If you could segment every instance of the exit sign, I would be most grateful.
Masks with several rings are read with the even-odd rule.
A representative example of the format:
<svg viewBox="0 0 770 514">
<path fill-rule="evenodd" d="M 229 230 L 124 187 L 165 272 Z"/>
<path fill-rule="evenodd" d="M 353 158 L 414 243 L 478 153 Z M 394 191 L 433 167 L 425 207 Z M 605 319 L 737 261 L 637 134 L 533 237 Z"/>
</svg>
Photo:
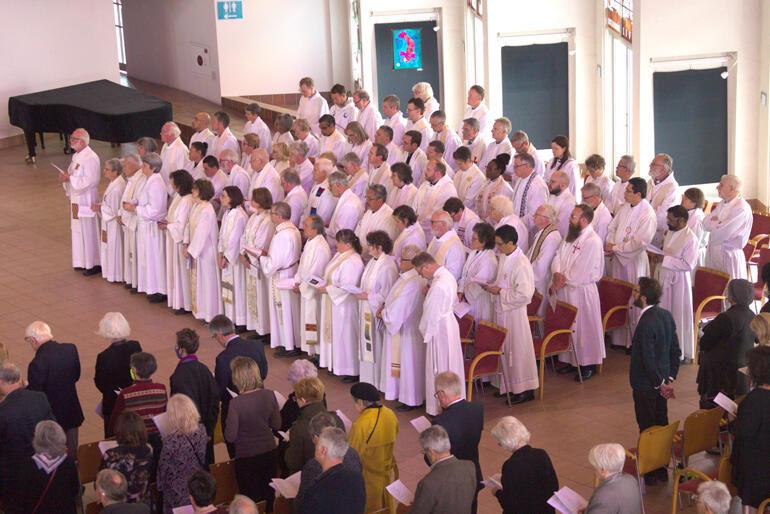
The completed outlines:
<svg viewBox="0 0 770 514">
<path fill-rule="evenodd" d="M 217 16 L 218 20 L 242 19 L 243 15 L 242 0 L 229 0 L 227 1 L 217 1 Z"/>
</svg>

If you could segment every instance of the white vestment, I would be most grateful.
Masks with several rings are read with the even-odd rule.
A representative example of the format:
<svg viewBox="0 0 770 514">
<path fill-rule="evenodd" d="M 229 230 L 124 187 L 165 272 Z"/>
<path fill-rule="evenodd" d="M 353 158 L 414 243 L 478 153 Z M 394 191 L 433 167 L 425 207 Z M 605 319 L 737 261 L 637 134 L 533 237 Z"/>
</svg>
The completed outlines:
<svg viewBox="0 0 770 514">
<path fill-rule="evenodd" d="M 355 174 L 348 177 L 348 186 L 350 190 L 357 195 L 363 204 L 365 201 L 365 197 L 369 179 L 368 174 L 364 168 L 360 168 Z"/>
<path fill-rule="evenodd" d="M 456 169 L 457 165 L 453 157 L 453 154 L 461 144 L 461 139 L 448 125 L 440 132 L 434 132 L 431 141 L 440 141 L 444 144 L 445 148 L 443 155 L 444 159 L 452 170 Z"/>
<path fill-rule="evenodd" d="M 501 154 L 507 154 L 511 157 L 509 162 L 512 162 L 515 153 L 511 144 L 508 138 L 504 138 L 499 142 L 493 140 L 489 143 L 479 164 L 479 169 L 485 170 L 490 161 L 494 159 Z"/>
<path fill-rule="evenodd" d="M 559 166 L 555 158 L 551 160 L 551 165 L 544 168 L 544 179 L 547 184 L 553 171 L 563 171 L 569 178 L 569 190 L 572 194 L 576 198 L 579 190 L 578 184 L 580 179 L 580 171 L 578 163 L 574 159 L 570 158 Z"/>
<path fill-rule="evenodd" d="M 466 105 L 462 119 L 464 120 L 472 117 L 477 119 L 479 122 L 479 134 L 483 134 L 485 136 L 491 136 L 491 126 L 489 114 L 489 109 L 483 101 L 474 109 L 470 105 Z M 462 132 L 462 120 L 458 130 Z"/>
<path fill-rule="evenodd" d="M 405 228 L 397 237 L 394 242 L 392 255 L 395 257 L 400 270 L 400 260 L 402 255 L 402 251 L 406 246 L 413 245 L 419 247 L 421 251 L 425 251 L 427 248 L 427 241 L 422 227 L 417 223 L 416 223 Z"/>
<path fill-rule="evenodd" d="M 730 275 L 731 279 L 742 278 L 747 279 L 747 270 L 745 256 L 743 249 L 748 241 L 753 221 L 753 214 L 750 206 L 742 196 L 738 196 L 729 202 L 720 202 L 715 209 L 704 218 L 703 225 L 704 229 L 710 233 L 710 238 L 705 259 L 705 266 L 721 271 Z"/>
<path fill-rule="evenodd" d="M 667 212 L 668 208 L 676 204 L 678 197 L 677 193 L 679 185 L 675 179 L 673 173 L 669 173 L 666 178 L 656 184 L 654 180 L 649 179 L 647 183 L 648 186 L 646 198 L 655 212 L 657 223 L 657 228 L 655 236 L 653 237 L 652 244 L 658 248 L 662 248 L 663 236 L 664 231 L 667 230 Z"/>
<path fill-rule="evenodd" d="M 575 198 L 569 190 L 564 190 L 559 195 L 549 194 L 548 202 L 555 210 L 557 214 L 555 223 L 562 237 L 566 237 L 569 226 L 570 218 L 572 212 L 576 204 Z"/>
<path fill-rule="evenodd" d="M 398 229 L 392 215 L 393 209 L 384 203 L 375 213 L 370 210 L 366 211 L 355 229 L 356 234 L 360 241 L 363 249 L 362 255 L 366 257 L 368 253 L 368 244 L 366 241 L 366 235 L 377 230 L 386 232 L 392 241 L 398 236 Z"/>
<path fill-rule="evenodd" d="M 543 317 L 545 311 L 547 292 L 551 277 L 551 265 L 554 257 L 562 241 L 562 237 L 554 225 L 550 225 L 545 228 L 537 231 L 531 241 L 531 245 L 528 254 L 533 271 L 535 290 L 543 296 L 540 309 L 538 311 L 538 316 Z"/>
<path fill-rule="evenodd" d="M 494 283 L 501 288 L 498 295 L 494 295 L 494 315 L 495 323 L 505 328 L 507 332 L 502 348 L 501 366 L 506 383 L 500 385 L 500 393 L 509 392 L 516 394 L 537 389 L 539 385 L 538 371 L 535 356 L 531 330 L 527 315 L 527 307 L 535 290 L 532 267 L 524 252 L 517 248 L 511 255 L 501 255 L 496 277 Z"/>
<path fill-rule="evenodd" d="M 703 224 L 705 214 L 701 208 L 695 208 L 688 211 L 689 216 L 686 226 L 692 230 L 699 242 L 698 261 L 696 266 L 705 266 L 705 259 L 710 233 L 704 229 Z M 694 271 L 692 277 L 694 281 Z"/>
<path fill-rule="evenodd" d="M 479 195 L 487 180 L 483 172 L 473 163 L 466 171 L 458 170 L 453 180 L 458 196 L 463 203 L 466 209 L 476 210 L 476 203 Z"/>
<path fill-rule="evenodd" d="M 337 199 L 332 193 L 326 180 L 320 184 L 314 183 L 308 196 L 308 200 L 302 218 L 302 223 L 310 214 L 318 214 L 327 225 L 331 219 L 337 204 Z"/>
<path fill-rule="evenodd" d="M 270 328 L 271 279 L 263 273 L 257 256 L 249 253 L 245 250 L 247 246 L 254 249 L 263 250 L 268 250 L 275 231 L 275 226 L 271 220 L 269 210 L 265 210 L 260 213 L 256 212 L 252 214 L 247 223 L 242 236 L 239 250 L 241 254 L 247 257 L 250 262 L 246 272 L 246 298 L 247 302 L 246 325 L 249 330 L 254 330 L 261 335 L 269 334 Z"/>
<path fill-rule="evenodd" d="M 371 163 L 368 167 L 368 185 L 374 185 L 376 184 L 383 185 L 388 193 L 394 188 L 394 186 L 391 178 L 392 174 L 390 166 L 387 162 L 383 162 L 379 167 L 372 169 Z"/>
<path fill-rule="evenodd" d="M 600 187 L 602 202 L 608 206 L 613 206 L 613 187 L 615 183 L 607 175 L 603 174 L 596 178 L 592 177 L 589 173 L 585 180 L 585 184 L 593 183 Z"/>
<path fill-rule="evenodd" d="M 104 192 L 100 209 L 101 227 L 102 234 L 101 241 L 101 254 L 100 259 L 103 278 L 110 282 L 120 282 L 124 281 L 123 262 L 123 231 L 117 219 L 121 208 L 121 199 L 127 183 L 122 175 L 118 175 L 116 179 L 112 180 Z"/>
<path fill-rule="evenodd" d="M 310 194 L 310 192 L 314 183 L 313 180 L 313 163 L 311 163 L 309 159 L 306 158 L 304 161 L 298 164 L 294 167 L 300 178 L 302 188 L 305 190 L 306 194 Z"/>
<path fill-rule="evenodd" d="M 173 309 L 183 309 L 187 311 L 192 311 L 192 306 L 190 276 L 190 269 L 188 261 L 184 256 L 184 232 L 189 220 L 190 213 L 195 201 L 190 193 L 183 196 L 176 194 L 173 198 L 166 216 L 166 270 L 167 292 L 167 305 Z"/>
<path fill-rule="evenodd" d="M 333 104 L 329 109 L 329 114 L 335 118 L 335 126 L 343 130 L 344 130 L 350 122 L 358 120 L 358 110 L 351 99 L 347 98 L 343 106 L 338 106 L 337 104 Z"/>
<path fill-rule="evenodd" d="M 240 156 L 240 146 L 236 137 L 235 137 L 227 126 L 220 135 L 216 136 L 212 142 L 212 146 L 209 150 L 209 154 L 214 156 L 219 159 L 222 151 L 226 149 L 233 149 L 236 153 L 236 162 L 239 162 Z"/>
<path fill-rule="evenodd" d="M 191 175 L 194 180 L 205 178 L 205 173 L 203 169 L 203 159 L 202 159 L 196 163 L 193 161 L 188 161 L 186 169 Z"/>
<path fill-rule="evenodd" d="M 431 281 L 430 287 L 424 301 L 422 315 L 419 322 L 419 329 L 423 336 L 423 340 L 426 345 L 425 375 L 426 411 L 428 415 L 434 416 L 439 413 L 439 404 L 434 395 L 435 391 L 434 379 L 437 374 L 446 371 L 452 371 L 460 377 L 464 377 L 463 351 L 461 347 L 459 327 L 452 308 L 457 299 L 457 284 L 456 279 L 450 271 L 441 266 L 436 271 Z M 461 390 L 461 397 L 465 398 L 464 386 Z"/>
<path fill-rule="evenodd" d="M 258 115 L 254 122 L 246 121 L 243 130 L 243 134 L 253 133 L 257 135 L 259 139 L 259 148 L 265 149 L 269 154 L 271 151 L 272 144 L 270 130 L 266 123 Z"/>
<path fill-rule="evenodd" d="M 297 112 L 297 119 L 307 119 L 311 130 L 316 136 L 320 136 L 319 119 L 322 115 L 330 113 L 327 101 L 320 94 L 317 90 L 308 98 L 301 96 Z"/>
<path fill-rule="evenodd" d="M 384 334 L 384 327 L 374 316 L 383 305 L 387 295 L 398 276 L 398 270 L 392 256 L 384 254 L 376 259 L 370 259 L 362 274 L 360 287 L 367 295 L 367 300 L 359 300 L 359 311 L 358 315 L 360 340 L 358 350 L 360 382 L 371 383 L 380 390 L 384 390 L 387 377 L 382 375 L 382 354 Z"/>
<path fill-rule="evenodd" d="M 327 240 L 332 251 L 332 253 L 336 253 L 336 234 L 339 230 L 346 229 L 355 230 L 355 229 L 363 214 L 364 209 L 361 201 L 350 189 L 346 189 L 338 199 L 326 232 Z"/>
<path fill-rule="evenodd" d="M 429 181 L 425 180 L 419 188 L 414 200 L 415 211 L 426 235 L 432 235 L 431 224 L 431 218 L 434 212 L 442 210 L 445 202 L 450 198 L 457 196 L 457 192 L 452 181 L 448 176 L 444 175 L 439 180 L 432 184 Z"/>
<path fill-rule="evenodd" d="M 464 140 L 463 145 L 469 148 L 471 151 L 472 162 L 480 167 L 482 161 L 488 145 L 487 139 L 479 133 L 473 140 Z"/>
<path fill-rule="evenodd" d="M 516 229 L 518 238 L 517 241 L 517 247 L 526 253 L 529 249 L 529 237 L 527 229 L 522 220 L 518 218 L 515 214 L 511 214 L 511 215 L 504 217 L 494 225 L 495 230 L 504 225 L 509 225 Z"/>
<path fill-rule="evenodd" d="M 422 117 L 415 122 L 407 120 L 405 127 L 405 133 L 412 130 L 416 131 L 421 133 L 422 137 L 419 147 L 423 152 L 427 152 L 427 146 L 433 134 L 433 132 L 426 117 Z"/>
<path fill-rule="evenodd" d="M 279 289 L 276 283 L 280 280 L 293 278 L 295 276 L 302 248 L 300 231 L 290 222 L 286 221 L 276 226 L 267 255 L 260 256 L 260 263 L 264 274 L 271 278 L 270 324 L 271 342 L 271 348 L 282 347 L 291 352 L 300 342 L 300 296 L 291 289 Z"/>
<path fill-rule="evenodd" d="M 311 276 L 322 277 L 325 269 L 331 258 L 331 252 L 324 236 L 320 234 L 307 241 L 301 255 L 300 261 L 295 278 L 295 283 L 299 289 L 301 297 L 300 312 L 300 334 L 301 350 L 312 356 L 318 353 L 320 319 L 321 309 L 321 296 L 314 287 L 305 281 Z"/>
<path fill-rule="evenodd" d="M 239 188 L 245 200 L 248 198 L 249 189 L 250 187 L 251 178 L 248 171 L 236 164 L 231 168 L 226 185 L 227 186 L 235 186 Z"/>
<path fill-rule="evenodd" d="M 383 123 L 382 117 L 379 112 L 372 103 L 370 103 L 359 112 L 357 121 L 362 125 L 369 138 L 374 142 L 376 131 Z"/>
<path fill-rule="evenodd" d="M 590 226 L 584 229 L 576 240 L 571 242 L 563 241 L 560 246 L 552 262 L 551 274 L 560 273 L 566 278 L 566 285 L 556 292 L 556 299 L 567 303 L 577 308 L 577 313 L 572 340 L 577 350 L 579 362 L 576 362 L 571 352 L 561 353 L 558 360 L 575 365 L 585 366 L 601 364 L 605 354 L 605 347 L 597 282 L 601 279 L 604 269 L 603 249 L 601 241 Z"/>
<path fill-rule="evenodd" d="M 454 276 L 455 280 L 459 280 L 462 274 L 462 270 L 466 259 L 465 249 L 462 242 L 453 230 L 449 230 L 438 239 L 434 237 L 427 248 L 427 252 L 430 253 L 439 264 L 444 267 Z"/>
<path fill-rule="evenodd" d="M 469 314 L 474 317 L 476 321 L 487 321 L 492 322 L 494 313 L 493 298 L 491 294 L 482 288 L 482 284 L 492 284 L 497 274 L 498 259 L 493 249 L 486 249 L 482 250 L 473 250 L 468 256 L 463 268 L 462 275 L 458 283 L 458 292 L 463 294 L 466 301 L 470 306 Z"/>
<path fill-rule="evenodd" d="M 411 154 L 404 152 L 400 154 L 398 162 L 403 162 L 409 165 L 412 171 L 413 184 L 418 188 L 423 182 L 423 176 L 425 168 L 428 163 L 428 158 L 424 151 L 420 147 Z"/>
<path fill-rule="evenodd" d="M 101 176 L 100 160 L 98 156 L 90 147 L 86 146 L 83 150 L 73 154 L 71 163 L 67 171 L 70 176 L 70 180 L 64 183 L 65 192 L 70 198 L 72 212 L 70 218 L 72 253 L 72 264 L 74 268 L 90 269 L 100 264 L 100 242 L 98 217 L 90 207 L 98 202 L 98 187 Z"/>
<path fill-rule="evenodd" d="M 523 221 L 530 233 L 536 231 L 537 229 L 534 223 L 534 217 L 535 213 L 540 206 L 548 202 L 549 192 L 546 184 L 540 175 L 533 171 L 529 177 L 523 178 L 514 178 L 512 199 L 514 212 Z"/>
<path fill-rule="evenodd" d="M 612 215 L 606 206 L 602 201 L 594 211 L 594 216 L 591 225 L 594 230 L 601 239 L 603 244 L 605 243 L 609 225 L 612 220 Z"/>
<path fill-rule="evenodd" d="M 607 205 L 611 212 L 615 215 L 619 212 L 620 208 L 625 203 L 625 192 L 628 185 L 628 181 L 624 182 L 618 181 L 613 185 L 612 192 L 612 200 Z"/>
<path fill-rule="evenodd" d="M 319 155 L 328 152 L 332 152 L 337 158 L 337 162 L 341 162 L 347 142 L 345 136 L 336 129 L 331 136 L 320 136 L 319 141 Z"/>
<path fill-rule="evenodd" d="M 284 200 L 291 208 L 291 216 L 290 220 L 295 227 L 299 226 L 300 219 L 305 210 L 308 201 L 308 197 L 301 185 L 298 185 L 288 192 Z"/>
<path fill-rule="evenodd" d="M 146 176 L 139 169 L 129 179 L 121 199 L 121 207 L 119 213 L 123 227 L 124 257 L 123 265 L 124 271 L 124 281 L 135 289 L 138 284 L 138 264 L 136 251 L 137 235 L 137 228 L 138 220 L 135 212 L 126 210 L 122 206 L 124 202 L 136 205 L 136 199 L 146 180 Z"/>
<path fill-rule="evenodd" d="M 136 210 L 138 219 L 137 240 L 138 272 L 138 291 L 150 294 L 166 294 L 165 234 L 158 228 L 158 222 L 165 219 L 168 199 L 166 186 L 160 173 L 153 173 L 146 181 L 137 198 L 138 202 Z"/>
<path fill-rule="evenodd" d="M 388 151 L 387 164 L 391 165 L 397 162 L 403 162 L 402 156 L 403 152 L 401 148 L 392 141 L 385 146 Z"/>
<path fill-rule="evenodd" d="M 190 279 L 191 283 L 191 290 L 192 310 L 194 317 L 209 322 L 223 311 L 217 249 L 219 228 L 217 224 L 216 213 L 210 202 L 198 201 L 192 206 L 188 225 L 185 231 L 185 243 L 189 245 L 187 251 L 192 258 Z"/>
<path fill-rule="evenodd" d="M 476 213 L 483 219 L 490 223 L 494 223 L 489 216 L 489 201 L 495 196 L 504 196 L 512 200 L 513 196 L 513 191 L 510 185 L 504 179 L 502 175 L 495 180 L 486 182 L 480 192 L 476 204 Z"/>
<path fill-rule="evenodd" d="M 368 160 L 368 155 L 370 150 L 372 146 L 372 142 L 367 139 L 363 143 L 355 145 L 348 143 L 345 146 L 343 152 L 343 156 L 348 153 L 352 153 L 356 154 L 359 158 L 363 166 L 365 166 Z"/>
<path fill-rule="evenodd" d="M 195 133 L 191 136 L 190 141 L 190 145 L 195 142 L 207 143 L 207 149 L 204 157 L 208 155 L 212 155 L 213 149 L 213 144 L 217 136 L 207 127 L 202 130 Z"/>
<path fill-rule="evenodd" d="M 170 144 L 164 143 L 161 149 L 160 154 L 162 164 L 160 172 L 167 187 L 168 196 L 173 196 L 174 191 L 170 183 L 170 174 L 175 171 L 182 169 L 187 169 L 189 161 L 189 151 L 179 136 Z"/>
<path fill-rule="evenodd" d="M 698 250 L 698 241 L 695 235 L 688 227 L 675 232 L 667 231 L 663 241 L 663 251 L 665 255 L 661 264 L 656 267 L 656 275 L 662 289 L 662 294 L 660 300 L 660 307 L 670 312 L 674 318 L 679 343 L 683 358 L 694 359 L 694 337 L 692 289 L 691 275 L 697 264 Z"/>
<path fill-rule="evenodd" d="M 315 134 L 309 132 L 307 136 L 302 140 L 308 145 L 308 149 L 307 158 L 311 159 L 315 159 L 319 157 L 319 141 Z"/>
<path fill-rule="evenodd" d="M 401 205 L 406 205 L 412 207 L 414 210 L 414 200 L 417 194 L 418 190 L 413 183 L 403 185 L 401 188 L 393 187 L 388 194 L 387 203 L 393 210 Z"/>
<path fill-rule="evenodd" d="M 429 120 L 432 113 L 440 109 L 440 104 L 435 97 L 431 97 L 424 101 L 425 108 L 423 113 L 424 119 Z"/>
<path fill-rule="evenodd" d="M 383 347 L 381 376 L 383 379 L 385 400 L 398 400 L 409 406 L 420 406 L 425 400 L 425 346 L 418 324 L 421 317 L 424 298 L 424 289 L 427 281 L 412 269 L 401 274 L 388 293 L 381 316 L 385 326 L 385 342 Z M 398 358 L 398 366 L 394 366 L 394 357 Z"/>
<path fill-rule="evenodd" d="M 471 248 L 472 241 L 473 228 L 476 224 L 482 222 L 478 215 L 466 206 L 463 210 L 463 213 L 460 220 L 453 224 L 453 229 L 466 247 Z"/>
<path fill-rule="evenodd" d="M 284 196 L 280 176 L 274 168 L 267 163 L 260 172 L 254 171 L 252 175 L 248 193 L 248 200 L 251 199 L 253 190 L 259 188 L 265 188 L 270 191 L 273 204 L 283 200 Z"/>
<path fill-rule="evenodd" d="M 246 314 L 247 309 L 245 269 L 240 259 L 240 243 L 248 218 L 246 212 L 241 208 L 235 208 L 227 211 L 223 217 L 218 240 L 218 250 L 224 257 L 226 261 L 225 267 L 221 272 L 221 282 L 223 306 L 225 315 L 236 325 L 245 327 L 247 323 Z"/>
<path fill-rule="evenodd" d="M 384 120 L 383 124 L 390 127 L 393 131 L 393 136 L 392 141 L 396 146 L 401 147 L 403 135 L 405 131 L 406 122 L 401 111 L 397 111 L 389 118 Z"/>
</svg>

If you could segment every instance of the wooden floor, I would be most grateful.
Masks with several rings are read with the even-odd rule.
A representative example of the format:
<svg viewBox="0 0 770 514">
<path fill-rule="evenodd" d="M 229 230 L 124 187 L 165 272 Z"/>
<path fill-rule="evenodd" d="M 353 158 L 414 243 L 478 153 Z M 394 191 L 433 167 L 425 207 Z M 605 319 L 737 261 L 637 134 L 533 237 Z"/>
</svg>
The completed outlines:
<svg viewBox="0 0 770 514">
<path fill-rule="evenodd" d="M 25 369 L 34 353 L 23 339 L 25 326 L 38 318 L 50 323 L 56 340 L 77 343 L 83 372 L 78 387 L 86 418 L 80 432 L 80 443 L 100 440 L 103 424 L 93 411 L 100 399 L 93 382 L 95 357 L 108 344 L 95 335 L 98 321 L 108 311 L 121 311 L 132 325 L 132 337 L 140 341 L 144 349 L 156 355 L 159 366 L 155 379 L 166 384 L 177 362 L 174 352 L 175 332 L 184 327 L 194 328 L 201 336 L 200 359 L 212 369 L 219 349 L 201 322 L 189 316 L 176 316 L 165 306 L 149 304 L 144 295 L 132 295 L 120 285 L 110 284 L 97 276 L 85 277 L 71 269 L 69 206 L 50 161 L 66 168 L 70 157 L 63 155 L 58 138 L 49 134 L 46 151 L 40 150 L 36 166 L 24 164 L 25 147 L 19 146 L 0 151 L 2 182 L 0 193 L 0 258 L 4 269 L 0 276 L 0 341 L 9 347 L 11 359 Z M 507 456 L 489 433 L 499 417 L 512 414 L 522 420 L 532 433 L 531 445 L 545 449 L 552 459 L 561 484 L 571 487 L 587 498 L 592 493 L 593 473 L 586 457 L 590 448 L 600 442 L 617 442 L 627 447 L 635 446 L 638 435 L 628 379 L 629 356 L 609 349 L 603 373 L 580 386 L 572 377 L 548 372 L 545 381 L 545 398 L 509 408 L 501 398 L 474 396 L 485 407 L 485 428 L 480 447 L 482 469 L 486 477 L 499 472 Z M 417 434 L 408 421 L 424 412 L 397 413 L 401 428 L 396 445 L 396 455 L 402 480 L 412 491 L 428 470 L 420 454 Z M 695 380 L 696 366 L 683 366 L 676 384 L 677 398 L 669 402 L 670 420 L 682 420 L 698 407 Z M 348 387 L 324 371 L 319 374 L 326 386 L 329 408 L 342 410 L 351 420 L 356 417 Z M 269 374 L 264 386 L 288 394 L 291 388 L 286 375 L 290 360 L 275 358 L 268 348 Z M 649 487 L 646 496 L 647 513 L 661 513 L 670 510 L 671 480 L 668 484 Z M 486 490 L 479 494 L 480 513 L 500 512 L 496 499 Z M 96 142 L 92 145 L 103 161 L 126 150 Z M 691 465 L 713 470 L 713 459 L 705 457 L 691 459 Z M 218 460 L 224 459 L 224 448 L 217 448 Z M 107 186 L 103 179 L 100 190 Z"/>
</svg>

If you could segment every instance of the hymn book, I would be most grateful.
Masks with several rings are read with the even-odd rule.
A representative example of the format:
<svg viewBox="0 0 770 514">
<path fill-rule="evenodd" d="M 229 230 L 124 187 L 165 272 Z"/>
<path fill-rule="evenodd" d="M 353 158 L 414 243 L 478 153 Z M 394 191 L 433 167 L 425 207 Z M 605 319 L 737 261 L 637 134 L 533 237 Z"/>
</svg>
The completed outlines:
<svg viewBox="0 0 770 514">
<path fill-rule="evenodd" d="M 577 514 L 587 506 L 588 502 L 579 494 L 567 486 L 564 486 L 554 493 L 552 497 L 546 502 L 559 512 L 563 514 Z"/>
</svg>

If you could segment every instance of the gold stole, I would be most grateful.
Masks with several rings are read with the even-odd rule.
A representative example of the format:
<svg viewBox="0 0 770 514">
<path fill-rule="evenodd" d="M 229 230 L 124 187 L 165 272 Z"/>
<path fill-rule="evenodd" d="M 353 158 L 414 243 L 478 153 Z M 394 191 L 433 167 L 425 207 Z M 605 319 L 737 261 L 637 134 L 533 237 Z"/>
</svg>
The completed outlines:
<svg viewBox="0 0 770 514">
<path fill-rule="evenodd" d="M 232 305 L 234 301 L 234 272 L 231 263 L 228 262 L 226 266 L 222 271 L 221 276 L 221 285 L 222 301 Z M 223 232 L 223 241 L 226 246 L 234 226 L 235 217 L 237 211 L 233 210 L 227 213 L 227 219 L 225 229 Z"/>
<path fill-rule="evenodd" d="M 128 194 L 125 201 L 129 202 L 133 200 L 134 195 L 137 183 L 141 180 L 141 170 L 139 170 L 133 175 L 138 177 L 134 180 L 130 182 L 132 183 L 128 186 Z M 136 242 L 132 247 L 129 239 L 126 243 L 128 247 L 129 264 L 133 270 L 134 255 Z M 73 204 L 73 218 L 77 218 L 77 211 Z M 134 241 L 136 241 L 134 237 Z"/>
<path fill-rule="evenodd" d="M 277 313 L 277 318 L 282 325 L 283 315 L 281 292 L 277 287 L 278 276 L 280 271 L 292 267 L 297 261 L 287 267 L 277 270 L 273 275 L 271 281 L 271 289 L 273 300 Z M 280 228 L 276 227 L 274 237 L 279 233 L 293 227 L 293 225 L 289 224 Z M 300 236 L 297 231 L 297 236 Z"/>
<path fill-rule="evenodd" d="M 341 258 L 335 263 L 330 263 L 324 274 L 324 278 L 326 282 L 326 287 L 330 286 L 333 273 L 340 265 L 353 255 L 354 251 L 355 250 L 351 249 L 341 254 L 337 254 Z M 330 297 L 328 297 L 325 306 L 324 318 L 325 324 L 324 329 L 324 336 L 325 340 L 331 342 L 332 334 L 331 328 L 332 320 L 332 301 Z"/>
<path fill-rule="evenodd" d="M 484 187 L 481 192 L 477 200 L 477 205 L 482 205 L 482 210 L 479 214 L 482 219 L 488 217 L 488 203 L 489 199 L 493 197 L 501 186 L 503 180 L 502 175 L 493 182 L 486 184 L 491 186 L 490 188 Z"/>
<path fill-rule="evenodd" d="M 369 304 L 368 300 L 362 300 L 362 307 L 364 328 L 359 349 L 359 359 L 364 362 L 373 363 L 374 361 L 373 349 L 374 341 L 374 332 L 376 328 L 374 325 L 374 317 Z M 367 277 L 367 281 L 372 280 L 376 281 L 377 273 L 387 255 L 381 255 L 380 258 L 374 260 L 371 273 Z M 362 277 L 361 288 L 368 294 L 368 284 L 365 284 Z"/>
<path fill-rule="evenodd" d="M 657 190 L 656 190 L 654 198 L 651 198 L 649 201 L 653 209 L 657 209 L 661 204 L 668 194 L 674 187 L 673 183 L 669 182 L 663 187 Z"/>
<path fill-rule="evenodd" d="M 192 311 L 197 314 L 197 260 L 190 257 L 191 264 L 190 269 L 191 295 Z M 195 231 L 197 227 L 200 215 L 205 208 L 208 202 L 200 201 L 198 205 L 193 208 L 193 212 L 191 213 L 189 222 L 190 226 L 190 237 L 192 240 L 192 235 Z"/>
<path fill-rule="evenodd" d="M 434 212 L 433 206 L 440 191 L 438 180 L 432 187 L 432 190 L 428 193 L 427 198 L 425 201 L 425 206 L 423 211 L 429 216 Z"/>
<path fill-rule="evenodd" d="M 350 178 L 348 183 L 350 187 L 351 186 L 354 185 L 360 176 L 364 173 L 365 173 L 365 169 L 364 168 L 360 168 L 358 172 L 351 177 Z"/>
<path fill-rule="evenodd" d="M 545 240 L 550 233 L 557 230 L 553 224 L 549 224 L 546 228 L 542 230 L 541 234 L 532 250 L 530 261 L 533 262 L 536 260 L 539 255 L 542 245 Z"/>
<path fill-rule="evenodd" d="M 253 267 L 256 271 L 256 275 L 260 274 L 259 260 L 255 257 L 255 262 L 251 262 L 251 258 L 247 255 L 250 262 L 250 266 L 249 271 L 246 275 L 247 308 L 256 324 L 260 318 L 257 307 L 257 278 L 252 271 Z M 246 233 L 246 238 L 247 246 L 253 246 L 256 235 L 256 229 L 260 227 L 264 219 L 259 219 L 267 216 L 267 211 L 263 211 L 262 213 L 254 215 L 254 221 L 248 229 Z"/>
<path fill-rule="evenodd" d="M 445 259 L 448 252 L 452 245 L 456 242 L 463 244 L 455 233 L 454 235 L 442 243 L 440 245 L 434 257 L 438 264 L 442 266 L 444 265 Z M 438 242 L 438 240 L 435 241 Z"/>
<path fill-rule="evenodd" d="M 400 378 L 400 356 L 401 336 L 402 327 L 397 333 L 391 336 L 391 376 L 395 378 Z M 394 288 L 392 295 L 392 301 L 395 301 L 399 296 L 407 283 L 419 277 L 419 275 L 415 274 L 409 278 L 402 281 L 398 286 Z"/>
</svg>

